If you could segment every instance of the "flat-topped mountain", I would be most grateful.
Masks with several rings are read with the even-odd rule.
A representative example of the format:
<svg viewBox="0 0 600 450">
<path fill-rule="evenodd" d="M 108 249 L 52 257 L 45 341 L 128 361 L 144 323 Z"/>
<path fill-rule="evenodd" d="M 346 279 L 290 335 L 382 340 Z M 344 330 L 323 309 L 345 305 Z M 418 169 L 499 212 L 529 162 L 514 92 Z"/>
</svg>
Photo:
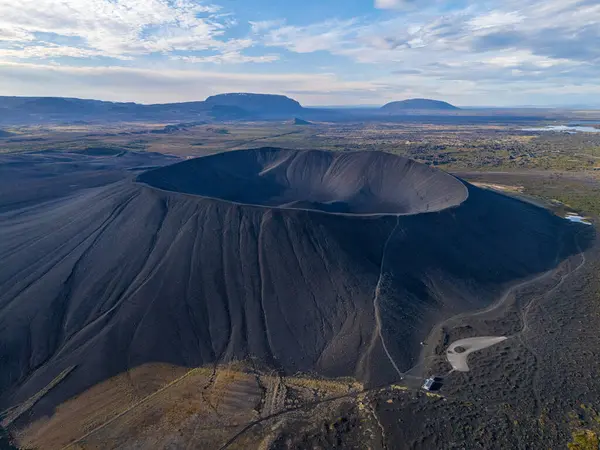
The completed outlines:
<svg viewBox="0 0 600 450">
<path fill-rule="evenodd" d="M 443 101 L 427 99 L 407 99 L 407 100 L 391 102 L 381 107 L 382 111 L 393 113 L 394 112 L 402 112 L 410 110 L 446 111 L 458 110 L 461 109 Z"/>
<path fill-rule="evenodd" d="M 210 106 L 222 106 L 237 107 L 250 112 L 275 113 L 291 113 L 303 110 L 300 103 L 288 97 L 281 95 L 264 94 L 242 93 L 227 93 L 208 97 L 204 102 Z"/>
</svg>

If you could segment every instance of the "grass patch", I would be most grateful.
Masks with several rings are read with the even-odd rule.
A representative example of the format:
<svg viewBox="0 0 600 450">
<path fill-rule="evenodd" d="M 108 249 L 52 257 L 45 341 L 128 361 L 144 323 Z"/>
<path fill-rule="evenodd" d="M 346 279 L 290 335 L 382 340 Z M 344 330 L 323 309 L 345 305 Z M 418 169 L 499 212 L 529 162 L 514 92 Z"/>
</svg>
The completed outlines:
<svg viewBox="0 0 600 450">
<path fill-rule="evenodd" d="M 594 432 L 590 430 L 583 430 L 579 429 L 572 432 L 572 442 L 568 443 L 569 450 L 598 450 L 600 446 L 598 435 Z"/>
<path fill-rule="evenodd" d="M 595 216 L 600 216 L 600 189 L 595 185 L 590 184 L 577 180 L 564 180 L 550 178 L 533 183 L 528 183 L 525 187 L 525 193 L 551 200 L 557 200 L 573 210 Z"/>
<path fill-rule="evenodd" d="M 334 393 L 358 392 L 364 389 L 363 385 L 351 379 L 345 379 L 345 378 L 334 380 L 330 380 L 313 378 L 291 377 L 289 378 L 285 378 L 285 383 L 291 387 L 298 386 L 318 391 L 324 391 Z"/>
</svg>

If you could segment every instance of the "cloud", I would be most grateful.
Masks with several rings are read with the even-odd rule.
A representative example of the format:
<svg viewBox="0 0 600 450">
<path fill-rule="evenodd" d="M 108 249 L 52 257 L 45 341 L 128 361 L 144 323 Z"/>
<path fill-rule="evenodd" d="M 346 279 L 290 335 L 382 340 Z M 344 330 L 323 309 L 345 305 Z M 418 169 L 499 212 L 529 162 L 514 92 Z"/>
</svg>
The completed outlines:
<svg viewBox="0 0 600 450">
<path fill-rule="evenodd" d="M 298 53 L 310 53 L 321 50 L 325 50 L 335 52 L 336 48 L 350 42 L 356 19 L 342 21 L 334 19 L 306 26 L 283 26 L 276 28 L 269 29 L 264 38 L 263 43 L 268 46 L 279 47 L 283 47 L 291 51 Z"/>
<path fill-rule="evenodd" d="M 13 58 L 48 58 L 69 56 L 84 57 L 102 56 L 118 59 L 129 59 L 155 53 L 217 51 L 227 55 L 239 50 L 240 39 L 224 39 L 226 29 L 237 25 L 237 21 L 230 14 L 222 13 L 219 7 L 196 0 L 63 0 L 59 2 L 52 0 L 22 0 L 16 5 L 10 0 L 0 0 L 0 47 L 4 48 L 3 56 Z M 47 42 L 37 37 L 41 35 L 54 35 L 65 40 L 76 39 L 81 42 L 77 47 Z M 244 48 L 252 46 L 252 40 L 246 39 Z"/>
<path fill-rule="evenodd" d="M 392 9 L 397 7 L 404 2 L 400 0 L 375 0 L 375 7 L 381 9 Z"/>
<path fill-rule="evenodd" d="M 83 48 L 60 45 L 49 44 L 45 45 L 33 45 L 22 48 L 0 48 L 0 58 L 35 59 L 49 59 L 59 57 L 85 58 L 90 57 L 101 56 L 102 52 Z M 122 57 L 122 59 L 127 59 L 126 57 Z"/>
<path fill-rule="evenodd" d="M 393 71 L 394 74 L 401 75 L 416 75 L 421 74 L 424 72 L 422 70 L 418 69 L 401 69 Z"/>
<path fill-rule="evenodd" d="M 59 65 L 22 63 L 0 63 L 0 95 L 54 96 L 58 93 L 62 96 L 97 98 L 116 101 L 135 101 L 147 103 L 200 100 L 214 94 L 226 92 L 243 92 L 276 93 L 289 95 L 293 92 L 300 100 L 308 104 L 319 103 L 330 103 L 342 93 L 353 92 L 355 98 L 373 98 L 373 93 L 380 91 L 381 85 L 373 81 L 348 81 L 333 74 L 325 73 L 306 74 L 298 73 L 277 74 L 273 73 L 254 74 L 250 73 L 229 73 L 193 69 L 177 70 L 162 67 L 150 69 L 111 66 L 103 67 L 79 67 Z"/>
<path fill-rule="evenodd" d="M 283 26 L 285 23 L 285 19 L 277 19 L 279 20 L 256 21 L 249 21 L 250 26 L 253 33 L 259 33 L 275 28 Z"/>
<path fill-rule="evenodd" d="M 528 51 L 519 50 L 519 51 L 502 52 L 502 54 L 485 59 L 482 62 L 495 66 L 517 68 L 522 68 L 528 65 L 535 66 L 537 69 L 542 68 L 548 68 L 559 65 L 568 64 L 569 60 L 564 60 L 554 59 L 536 55 Z"/>
<path fill-rule="evenodd" d="M 434 64 L 425 68 L 421 73 L 407 73 L 356 80 L 330 73 L 230 73 L 195 69 L 177 70 L 162 66 L 150 68 L 114 67 L 75 67 L 62 65 L 0 62 L 0 95 L 66 96 L 150 103 L 201 100 L 212 94 L 235 91 L 244 92 L 277 93 L 292 96 L 305 105 L 382 104 L 392 100 L 415 97 L 427 97 L 443 99 L 459 105 L 490 105 L 540 104 L 540 96 L 545 103 L 588 103 L 595 99 L 600 103 L 600 91 L 595 70 L 588 70 L 586 78 L 573 83 L 570 75 L 538 79 L 529 72 L 511 79 L 510 75 L 514 68 L 497 66 L 492 71 L 487 64 Z"/>
<path fill-rule="evenodd" d="M 594 65 L 600 72 L 600 26 L 600 2 L 589 0 L 551 0 L 541 3 L 536 0 L 504 0 L 446 10 L 443 14 L 435 8 L 400 13 L 394 17 L 367 23 L 363 19 L 329 20 L 304 26 L 285 26 L 268 29 L 263 38 L 264 45 L 284 48 L 292 52 L 303 53 L 322 51 L 345 57 L 357 63 L 374 65 L 392 72 L 424 69 L 435 63 L 447 64 L 454 77 L 470 78 L 469 67 L 478 66 L 492 72 L 500 66 L 514 69 L 507 77 L 516 77 L 528 72 L 551 77 L 558 72 L 573 68 L 573 64 Z M 435 6 L 436 1 L 410 2 L 399 0 L 379 0 L 375 5 L 381 8 L 392 8 L 408 4 Z"/>
<path fill-rule="evenodd" d="M 531 0 L 526 0 L 522 3 L 512 2 L 508 3 L 511 8 L 519 8 L 518 12 L 496 12 L 470 20 L 471 24 L 488 25 L 484 27 L 477 27 L 472 39 L 473 49 L 479 52 L 502 51 L 511 49 L 517 51 L 528 51 L 538 56 L 555 59 L 564 62 L 569 60 L 595 64 L 600 64 L 600 48 L 597 44 L 600 40 L 600 2 L 584 0 L 552 0 L 542 3 L 538 3 Z"/>
<path fill-rule="evenodd" d="M 229 52 L 226 52 L 214 55 L 204 56 L 176 56 L 171 58 L 192 63 L 203 63 L 226 64 L 262 63 L 269 63 L 277 61 L 280 59 L 279 55 L 272 55 L 250 56 L 244 55 L 237 51 L 233 51 Z"/>
<path fill-rule="evenodd" d="M 501 0 L 446 2 L 439 0 L 376 0 L 366 5 L 388 10 L 352 18 L 341 14 L 315 22 L 302 22 L 306 17 L 288 17 L 276 20 L 251 20 L 257 16 L 237 16 L 205 0 L 20 0 L 17 5 L 9 0 L 0 0 L 0 64 L 5 61 L 0 77 L 0 88 L 6 93 L 97 96 L 103 98 L 113 94 L 123 100 L 132 95 L 146 101 L 189 99 L 191 95 L 237 90 L 298 92 L 302 100 L 321 104 L 370 103 L 408 96 L 437 96 L 460 104 L 516 101 L 523 104 L 523 95 L 553 95 L 565 86 L 580 86 L 570 92 L 597 92 L 593 82 L 600 70 L 600 2 L 593 0 Z M 95 71 L 81 72 L 68 64 L 93 66 Z M 245 79 L 238 78 L 246 64 L 253 65 Z M 220 75 L 201 71 L 210 64 Z M 9 74 L 9 67 L 23 78 Z M 297 72 L 314 72 L 305 77 Z M 259 69 L 268 63 L 274 68 Z M 102 67 L 107 63 L 122 67 Z"/>
<path fill-rule="evenodd" d="M 16 28 L 0 28 L 0 42 L 25 42 L 34 40 L 34 36 L 30 33 L 26 31 Z"/>
<path fill-rule="evenodd" d="M 492 11 L 492 12 L 474 17 L 468 21 L 468 25 L 474 30 L 479 30 L 499 27 L 504 28 L 521 23 L 525 18 L 519 12 L 513 11 L 506 12 L 500 11 Z"/>
<path fill-rule="evenodd" d="M 474 37 L 472 41 L 472 47 L 475 51 L 482 52 L 512 48 L 516 47 L 525 37 L 518 32 L 514 31 L 499 31 L 493 32 Z"/>
<path fill-rule="evenodd" d="M 379 9 L 399 9 L 404 8 L 408 6 L 422 5 L 426 1 L 410 0 L 375 0 L 375 7 Z"/>
<path fill-rule="evenodd" d="M 66 0 L 59 2 L 51 0 L 22 0 L 17 7 L 11 2 L 3 0 L 0 3 L 0 29 L 27 36 L 29 41 L 33 40 L 34 34 L 38 32 L 81 38 L 88 47 L 109 56 L 118 56 L 193 47 L 209 47 L 222 26 L 198 15 L 214 12 L 216 8 L 181 0 L 171 3 L 161 0 Z"/>
</svg>

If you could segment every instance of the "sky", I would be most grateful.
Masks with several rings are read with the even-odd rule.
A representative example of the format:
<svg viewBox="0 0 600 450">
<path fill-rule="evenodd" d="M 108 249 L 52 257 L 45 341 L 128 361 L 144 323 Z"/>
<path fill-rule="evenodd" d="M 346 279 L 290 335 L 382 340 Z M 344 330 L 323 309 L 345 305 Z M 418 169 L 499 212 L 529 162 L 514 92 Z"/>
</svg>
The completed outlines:
<svg viewBox="0 0 600 450">
<path fill-rule="evenodd" d="M 390 101 L 421 97 L 444 100 L 460 106 L 543 106 L 600 105 L 600 0 L 148 0 L 0 0 L 0 95 L 58 96 L 152 103 L 204 100 L 207 96 L 225 92 L 281 93 L 299 100 L 304 106 L 333 105 L 380 105 Z"/>
</svg>

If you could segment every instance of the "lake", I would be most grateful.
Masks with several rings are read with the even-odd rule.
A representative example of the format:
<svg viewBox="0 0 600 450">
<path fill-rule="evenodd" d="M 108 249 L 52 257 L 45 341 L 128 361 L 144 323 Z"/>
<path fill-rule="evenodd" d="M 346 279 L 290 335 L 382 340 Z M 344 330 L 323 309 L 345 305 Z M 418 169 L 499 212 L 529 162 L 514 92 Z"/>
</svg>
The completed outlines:
<svg viewBox="0 0 600 450">
<path fill-rule="evenodd" d="M 522 131 L 528 131 L 539 132 L 537 131 L 546 132 L 556 132 L 575 133 L 579 132 L 596 133 L 600 133 L 600 129 L 591 126 L 587 126 L 573 125 L 574 126 L 566 125 L 557 125 L 553 126 L 549 126 L 530 128 L 523 129 Z"/>
</svg>

